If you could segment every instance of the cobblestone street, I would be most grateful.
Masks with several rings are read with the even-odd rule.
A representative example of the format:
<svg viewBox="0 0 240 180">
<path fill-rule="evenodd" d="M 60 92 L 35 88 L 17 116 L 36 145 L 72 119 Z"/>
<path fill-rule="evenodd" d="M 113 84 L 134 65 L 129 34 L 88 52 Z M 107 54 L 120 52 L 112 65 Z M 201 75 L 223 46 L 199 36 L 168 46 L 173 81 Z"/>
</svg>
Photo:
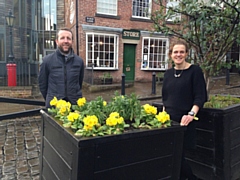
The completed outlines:
<svg viewBox="0 0 240 180">
<path fill-rule="evenodd" d="M 35 116 L 33 117 L 29 117 L 13 119 L 6 120 L 0 121 L 0 179 L 5 180 L 39 180 L 39 159 L 41 139 L 41 116 Z M 213 79 L 211 89 L 211 94 L 223 94 L 240 95 L 240 77 L 238 74 L 231 77 L 229 85 L 225 85 L 225 77 L 217 78 Z M 151 94 L 151 83 L 147 86 L 143 83 L 138 83 L 139 87 L 135 86 L 133 89 L 134 92 L 141 97 L 147 94 Z M 157 84 L 157 96 L 161 95 L 160 93 L 161 85 Z M 93 95 L 89 94 L 86 96 L 90 97 L 93 98 Z M 109 96 L 108 92 L 102 93 Z M 95 96 L 101 93 L 95 93 L 94 97 Z M 126 91 L 129 94 L 130 89 Z M 154 101 L 160 101 L 159 97 L 158 99 Z M 8 106 L 11 107 L 11 105 Z"/>
<path fill-rule="evenodd" d="M 0 178 L 3 180 L 13 180 L 17 179 L 22 180 L 26 180 L 31 179 L 35 180 L 39 179 L 39 158 L 41 138 L 40 136 L 41 120 L 41 116 L 37 117 L 30 117 L 18 119 L 0 121 L 0 148 L 1 146 L 0 153 Z"/>
</svg>

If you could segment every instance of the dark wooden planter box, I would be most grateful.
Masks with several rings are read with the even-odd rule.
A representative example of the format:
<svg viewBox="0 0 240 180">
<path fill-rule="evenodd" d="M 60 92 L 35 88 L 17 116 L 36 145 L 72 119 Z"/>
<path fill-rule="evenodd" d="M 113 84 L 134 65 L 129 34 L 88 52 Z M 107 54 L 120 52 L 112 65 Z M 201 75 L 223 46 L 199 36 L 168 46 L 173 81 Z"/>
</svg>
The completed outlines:
<svg viewBox="0 0 240 180">
<path fill-rule="evenodd" d="M 198 113 L 199 121 L 197 124 L 197 143 L 196 150 L 187 152 L 188 161 L 189 161 L 194 172 L 199 178 L 206 180 L 211 180 L 215 179 L 222 180 L 233 180 L 240 179 L 240 104 L 221 109 L 205 108 Z M 153 103 L 153 105 L 158 106 L 160 110 L 162 107 L 162 103 Z"/>
<path fill-rule="evenodd" d="M 58 179 L 69 179 L 73 180 L 82 179 L 94 179 L 105 180 L 120 179 L 124 180 L 133 179 L 166 179 L 177 180 L 179 176 L 182 147 L 184 128 L 176 124 L 169 128 L 149 130 L 137 130 L 131 131 L 118 135 L 99 137 L 83 138 L 74 136 L 72 131 L 69 129 L 63 128 L 60 121 L 54 119 L 42 110 L 42 139 L 40 161 L 40 175 L 41 179 L 51 180 Z"/>
</svg>

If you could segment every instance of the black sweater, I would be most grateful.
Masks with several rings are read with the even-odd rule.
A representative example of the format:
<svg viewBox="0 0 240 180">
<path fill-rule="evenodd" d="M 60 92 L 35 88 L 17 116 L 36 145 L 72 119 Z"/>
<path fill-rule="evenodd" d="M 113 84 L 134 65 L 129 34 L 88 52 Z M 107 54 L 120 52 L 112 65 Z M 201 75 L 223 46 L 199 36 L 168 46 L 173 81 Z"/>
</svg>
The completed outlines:
<svg viewBox="0 0 240 180">
<path fill-rule="evenodd" d="M 166 71 L 164 77 L 162 91 L 162 96 L 163 104 L 165 107 L 166 112 L 170 114 L 171 119 L 175 121 L 180 122 L 182 115 L 187 114 L 191 109 L 193 105 L 197 105 L 199 108 L 203 107 L 203 106 L 207 99 L 206 85 L 202 71 L 200 67 L 196 65 L 191 65 L 188 69 L 184 69 L 182 73 L 181 72 L 182 70 L 176 70 L 176 74 L 181 74 L 181 76 L 177 78 L 174 75 L 174 68 L 172 68 Z"/>
</svg>

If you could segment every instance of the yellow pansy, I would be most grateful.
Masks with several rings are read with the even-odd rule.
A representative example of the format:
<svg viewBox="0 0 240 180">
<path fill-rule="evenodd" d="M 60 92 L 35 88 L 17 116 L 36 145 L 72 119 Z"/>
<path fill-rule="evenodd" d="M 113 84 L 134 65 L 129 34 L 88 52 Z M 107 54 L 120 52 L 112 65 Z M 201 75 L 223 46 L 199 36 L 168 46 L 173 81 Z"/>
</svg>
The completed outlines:
<svg viewBox="0 0 240 180">
<path fill-rule="evenodd" d="M 164 111 L 163 112 L 159 112 L 158 116 L 157 114 L 156 116 L 157 120 L 162 123 L 166 123 L 165 122 L 170 120 L 170 115 L 168 114 Z"/>
<path fill-rule="evenodd" d="M 52 106 L 56 106 L 58 102 L 57 98 L 54 96 L 54 97 L 50 102 L 51 107 Z"/>
<path fill-rule="evenodd" d="M 75 112 L 70 112 L 68 116 L 67 115 L 67 119 L 72 122 L 73 122 L 79 118 L 79 114 Z"/>
<path fill-rule="evenodd" d="M 105 101 L 103 101 L 103 106 L 106 106 L 107 104 L 107 102 Z"/>
<path fill-rule="evenodd" d="M 153 115 L 157 114 L 157 108 L 148 104 L 144 104 L 146 105 L 143 105 L 143 107 L 146 113 L 149 114 L 155 114 Z"/>
<path fill-rule="evenodd" d="M 78 106 L 83 106 L 86 102 L 86 98 L 84 96 L 83 98 L 79 98 L 77 101 Z"/>
</svg>

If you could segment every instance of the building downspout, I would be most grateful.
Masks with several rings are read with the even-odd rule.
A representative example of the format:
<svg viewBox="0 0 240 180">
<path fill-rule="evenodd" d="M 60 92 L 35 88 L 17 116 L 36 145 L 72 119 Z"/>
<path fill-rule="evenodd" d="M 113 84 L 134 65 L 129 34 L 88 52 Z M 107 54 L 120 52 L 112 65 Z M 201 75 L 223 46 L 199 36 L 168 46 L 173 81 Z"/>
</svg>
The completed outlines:
<svg viewBox="0 0 240 180">
<path fill-rule="evenodd" d="M 79 57 L 79 42 L 78 35 L 79 31 L 78 33 L 79 26 L 78 23 L 79 25 L 78 20 L 78 14 L 79 16 L 78 9 L 78 0 L 76 0 L 76 44 L 77 54 Z"/>
</svg>

